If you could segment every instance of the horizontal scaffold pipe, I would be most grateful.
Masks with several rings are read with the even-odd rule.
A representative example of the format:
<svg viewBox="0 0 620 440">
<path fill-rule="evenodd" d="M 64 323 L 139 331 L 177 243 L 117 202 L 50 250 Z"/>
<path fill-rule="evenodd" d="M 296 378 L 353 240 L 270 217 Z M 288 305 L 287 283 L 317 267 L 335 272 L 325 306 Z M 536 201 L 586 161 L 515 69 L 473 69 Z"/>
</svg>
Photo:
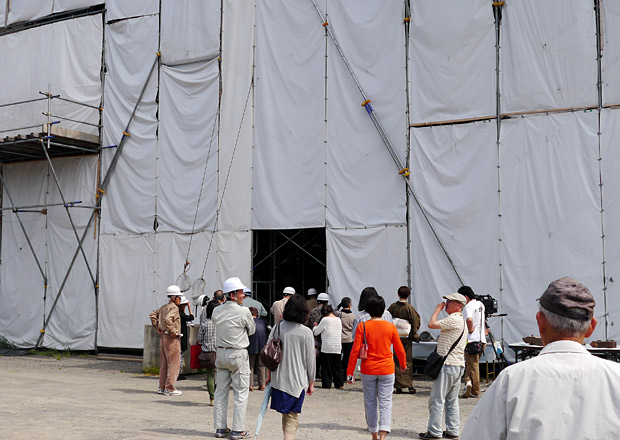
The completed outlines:
<svg viewBox="0 0 620 440">
<path fill-rule="evenodd" d="M 572 107 L 549 109 L 501 113 L 501 119 L 540 114 L 567 113 L 585 111 L 592 111 L 597 110 L 598 106 L 582 106 L 580 107 Z M 444 120 L 429 122 L 421 122 L 409 124 L 411 128 L 416 128 L 436 126 L 461 124 L 474 122 L 495 120 L 497 116 L 479 116 L 481 117 L 464 118 L 460 119 Z M 620 108 L 620 104 L 610 104 L 602 107 L 610 109 Z"/>
</svg>

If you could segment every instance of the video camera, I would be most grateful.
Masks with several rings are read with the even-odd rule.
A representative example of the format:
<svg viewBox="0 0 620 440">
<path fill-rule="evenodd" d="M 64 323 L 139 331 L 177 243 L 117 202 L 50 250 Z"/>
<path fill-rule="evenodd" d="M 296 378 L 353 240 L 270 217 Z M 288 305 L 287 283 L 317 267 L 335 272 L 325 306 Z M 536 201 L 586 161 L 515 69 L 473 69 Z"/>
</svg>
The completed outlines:
<svg viewBox="0 0 620 440">
<path fill-rule="evenodd" d="M 476 297 L 478 298 L 477 299 L 482 302 L 485 308 L 485 317 L 488 317 L 490 315 L 496 314 L 498 310 L 498 305 L 497 300 L 490 295 L 480 295 Z"/>
</svg>

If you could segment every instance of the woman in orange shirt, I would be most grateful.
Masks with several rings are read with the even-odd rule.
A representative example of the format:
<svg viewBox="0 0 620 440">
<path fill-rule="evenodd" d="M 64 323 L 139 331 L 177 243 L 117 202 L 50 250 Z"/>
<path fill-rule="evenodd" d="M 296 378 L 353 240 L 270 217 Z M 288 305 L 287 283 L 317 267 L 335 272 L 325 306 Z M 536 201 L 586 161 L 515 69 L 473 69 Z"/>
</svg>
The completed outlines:
<svg viewBox="0 0 620 440">
<path fill-rule="evenodd" d="M 385 309 L 385 302 L 381 295 L 369 298 L 365 310 L 370 314 L 371 319 L 358 325 L 356 332 L 347 370 L 349 384 L 355 380 L 353 375 L 361 347 L 365 342 L 367 346 L 367 358 L 361 361 L 361 379 L 363 387 L 365 412 L 367 424 L 373 440 L 385 438 L 391 427 L 392 393 L 395 377 L 395 365 L 391 349 L 392 344 L 400 365 L 406 368 L 406 354 L 395 325 L 381 319 Z"/>
</svg>

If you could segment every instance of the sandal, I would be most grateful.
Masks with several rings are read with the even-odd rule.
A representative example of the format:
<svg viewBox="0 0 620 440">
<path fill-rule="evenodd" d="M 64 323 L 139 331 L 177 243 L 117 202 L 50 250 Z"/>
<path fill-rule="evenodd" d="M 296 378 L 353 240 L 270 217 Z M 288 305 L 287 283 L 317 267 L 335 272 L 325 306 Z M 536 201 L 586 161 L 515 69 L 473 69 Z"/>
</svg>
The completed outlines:
<svg viewBox="0 0 620 440">
<path fill-rule="evenodd" d="M 232 431 L 231 434 L 231 440 L 239 440 L 249 438 L 251 435 L 249 431 Z"/>
</svg>

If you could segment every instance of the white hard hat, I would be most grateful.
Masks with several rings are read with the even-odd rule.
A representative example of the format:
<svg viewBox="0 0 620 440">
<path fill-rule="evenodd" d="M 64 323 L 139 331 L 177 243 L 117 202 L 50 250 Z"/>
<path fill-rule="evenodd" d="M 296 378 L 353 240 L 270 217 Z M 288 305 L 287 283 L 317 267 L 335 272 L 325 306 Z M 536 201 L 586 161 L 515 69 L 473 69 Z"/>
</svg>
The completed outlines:
<svg viewBox="0 0 620 440">
<path fill-rule="evenodd" d="M 284 296 L 293 295 L 296 293 L 295 289 L 291 287 L 285 287 L 283 291 Z"/>
<path fill-rule="evenodd" d="M 205 297 L 207 297 L 207 295 L 205 294 L 200 295 L 197 299 L 197 303 L 198 305 L 202 305 L 203 302 Z"/>
<path fill-rule="evenodd" d="M 317 301 L 329 301 L 329 297 L 327 293 L 320 293 L 317 298 Z"/>
<path fill-rule="evenodd" d="M 226 294 L 238 290 L 242 290 L 247 288 L 240 280 L 238 277 L 231 277 L 224 282 L 222 289 L 223 293 Z"/>
<path fill-rule="evenodd" d="M 318 295 L 317 294 L 317 292 L 315 288 L 309 288 L 307 292 L 308 296 Z"/>
<path fill-rule="evenodd" d="M 166 291 L 167 296 L 181 296 L 181 292 L 180 288 L 176 285 L 172 285 L 168 287 Z"/>
<path fill-rule="evenodd" d="M 189 300 L 183 295 L 181 295 L 181 299 L 180 304 L 188 304 L 189 302 Z"/>
<path fill-rule="evenodd" d="M 246 287 L 243 291 L 246 296 L 250 296 L 252 295 L 252 291 L 248 288 Z"/>
</svg>

